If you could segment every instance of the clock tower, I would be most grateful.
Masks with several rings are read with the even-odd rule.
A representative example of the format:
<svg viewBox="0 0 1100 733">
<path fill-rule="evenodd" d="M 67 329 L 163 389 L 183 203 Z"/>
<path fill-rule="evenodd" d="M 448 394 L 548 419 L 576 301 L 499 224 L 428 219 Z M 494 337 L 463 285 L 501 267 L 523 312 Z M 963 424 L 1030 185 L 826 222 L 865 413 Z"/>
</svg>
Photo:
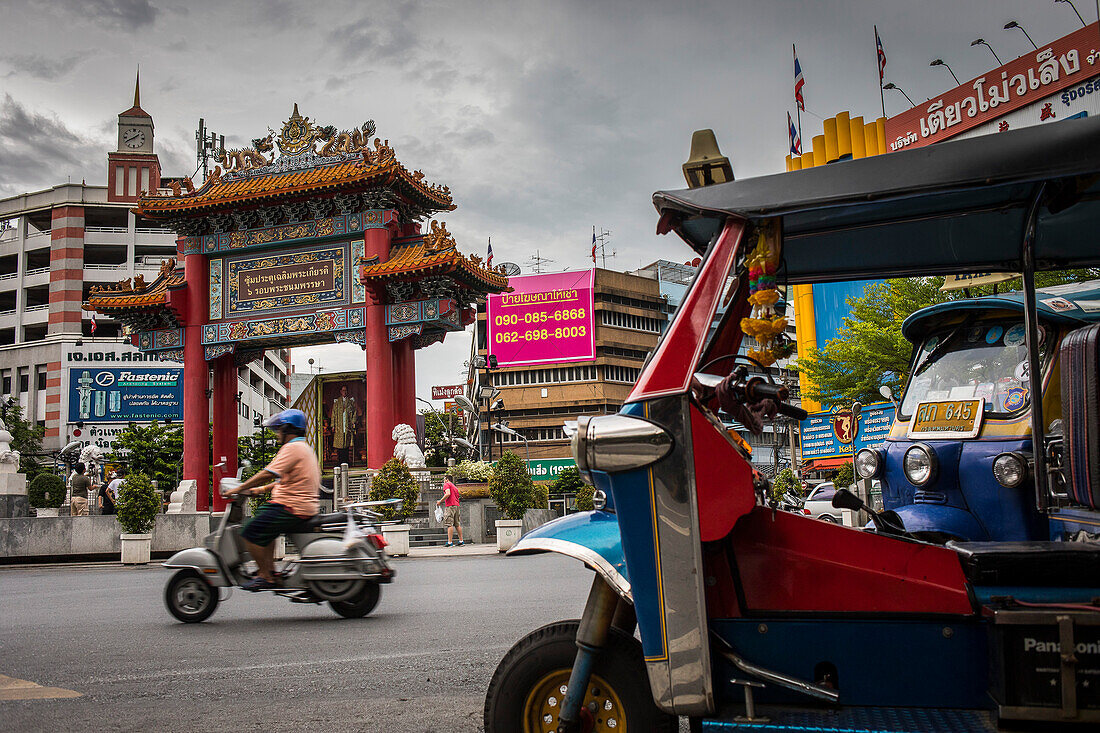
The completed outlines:
<svg viewBox="0 0 1100 733">
<path fill-rule="evenodd" d="M 134 103 L 131 108 L 118 115 L 118 143 L 116 151 L 108 154 L 108 202 L 137 202 L 141 193 L 156 191 L 160 184 L 160 162 L 153 149 L 154 126 L 151 116 L 140 107 L 140 78 L 135 81 Z"/>
</svg>

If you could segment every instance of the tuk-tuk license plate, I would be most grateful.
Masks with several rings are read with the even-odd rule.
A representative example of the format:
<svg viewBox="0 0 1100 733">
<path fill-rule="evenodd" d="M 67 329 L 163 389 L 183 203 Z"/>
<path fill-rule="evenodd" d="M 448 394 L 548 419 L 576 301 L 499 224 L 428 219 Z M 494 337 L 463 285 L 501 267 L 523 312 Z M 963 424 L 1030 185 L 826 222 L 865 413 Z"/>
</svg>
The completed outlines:
<svg viewBox="0 0 1100 733">
<path fill-rule="evenodd" d="M 972 438 L 978 435 L 983 414 L 984 400 L 979 399 L 924 402 L 919 403 L 911 420 L 908 432 L 908 438 Z"/>
</svg>

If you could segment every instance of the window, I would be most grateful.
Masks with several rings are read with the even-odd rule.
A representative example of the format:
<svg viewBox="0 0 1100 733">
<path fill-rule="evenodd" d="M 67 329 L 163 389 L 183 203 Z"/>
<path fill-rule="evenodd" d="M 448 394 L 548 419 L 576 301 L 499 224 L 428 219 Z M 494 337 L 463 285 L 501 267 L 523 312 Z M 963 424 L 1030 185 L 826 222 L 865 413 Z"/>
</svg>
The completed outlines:
<svg viewBox="0 0 1100 733">
<path fill-rule="evenodd" d="M 128 168 L 127 186 L 128 196 L 137 196 L 137 169 L 134 165 Z"/>
<path fill-rule="evenodd" d="M 47 389 L 47 372 L 43 369 L 40 368 L 37 372 L 37 376 L 36 378 L 38 391 L 43 391 Z"/>
<path fill-rule="evenodd" d="M 655 333 L 661 333 L 665 321 L 647 317 L 613 311 L 603 310 L 601 314 L 601 324 L 631 330 Z"/>
<path fill-rule="evenodd" d="M 0 388 L 0 393 L 7 395 L 11 395 L 12 379 L 10 370 L 5 370 L 3 373 L 2 379 L 0 379 L 0 384 L 2 384 L 2 388 Z"/>
<path fill-rule="evenodd" d="M 150 172 L 148 168 L 143 167 L 141 170 L 141 190 L 148 192 L 149 190 L 150 176 Z"/>
<path fill-rule="evenodd" d="M 606 365 L 603 367 L 604 373 L 604 381 L 625 383 L 632 384 L 636 382 L 640 373 L 640 369 L 636 368 L 616 365 Z"/>
<path fill-rule="evenodd" d="M 25 368 L 20 368 L 18 377 L 19 385 L 19 393 L 25 393 L 29 392 L 29 374 Z"/>
<path fill-rule="evenodd" d="M 539 369 L 531 369 L 520 371 L 498 372 L 494 373 L 490 381 L 496 386 L 519 386 L 535 384 L 569 383 L 593 381 L 597 379 L 596 367 L 592 364 L 583 366 Z"/>
<path fill-rule="evenodd" d="M 122 166 L 115 166 L 115 193 L 118 197 L 124 195 L 125 175 L 125 168 Z"/>
</svg>

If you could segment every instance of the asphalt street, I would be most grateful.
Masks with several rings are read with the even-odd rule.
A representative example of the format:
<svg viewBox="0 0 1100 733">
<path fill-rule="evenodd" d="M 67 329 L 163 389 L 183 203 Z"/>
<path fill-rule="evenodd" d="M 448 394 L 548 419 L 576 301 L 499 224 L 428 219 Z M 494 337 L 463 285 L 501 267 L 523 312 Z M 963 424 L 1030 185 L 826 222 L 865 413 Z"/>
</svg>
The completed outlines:
<svg viewBox="0 0 1100 733">
<path fill-rule="evenodd" d="M 396 559 L 397 581 L 385 587 L 378 607 L 368 618 L 341 620 L 326 606 L 298 605 L 271 595 L 234 591 L 205 624 L 179 624 L 164 610 L 162 592 L 170 572 L 155 565 L 139 568 L 105 567 L 84 568 L 0 569 L 0 731 L 136 730 L 181 731 L 333 730 L 459 732 L 480 730 L 484 695 L 490 676 L 507 649 L 524 634 L 545 623 L 580 616 L 592 574 L 575 561 L 551 555 L 511 558 L 488 556 Z M 37 699 L 5 700 L 4 689 L 23 688 L 38 694 L 7 695 Z"/>
</svg>

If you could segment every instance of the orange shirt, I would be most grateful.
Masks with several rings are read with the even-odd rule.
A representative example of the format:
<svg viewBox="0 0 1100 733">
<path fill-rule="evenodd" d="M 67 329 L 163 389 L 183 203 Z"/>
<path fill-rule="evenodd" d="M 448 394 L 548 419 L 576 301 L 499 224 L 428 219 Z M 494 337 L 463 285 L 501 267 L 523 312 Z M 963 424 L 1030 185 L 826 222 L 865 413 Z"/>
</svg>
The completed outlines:
<svg viewBox="0 0 1100 733">
<path fill-rule="evenodd" d="M 304 438 L 298 437 L 282 446 L 266 470 L 276 475 L 278 479 L 272 491 L 271 502 L 284 506 L 290 513 L 300 517 L 311 517 L 319 513 L 319 493 L 321 481 L 320 468 L 315 454 Z"/>
</svg>

